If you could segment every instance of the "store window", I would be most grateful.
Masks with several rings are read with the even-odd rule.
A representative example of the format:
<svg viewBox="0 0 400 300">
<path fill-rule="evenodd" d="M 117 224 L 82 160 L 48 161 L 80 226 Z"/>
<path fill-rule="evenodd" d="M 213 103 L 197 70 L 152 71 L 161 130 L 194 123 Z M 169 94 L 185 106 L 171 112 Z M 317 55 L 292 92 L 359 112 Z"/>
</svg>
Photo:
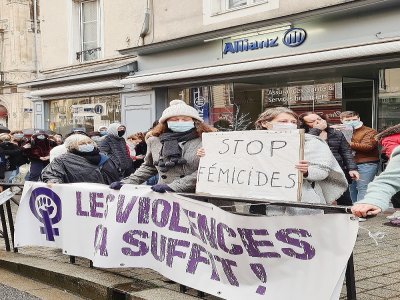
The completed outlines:
<svg viewBox="0 0 400 300">
<path fill-rule="evenodd" d="M 265 0 L 224 0 L 222 1 L 226 1 L 227 7 L 226 5 L 227 9 L 228 9 L 241 8 L 239 7 L 251 6 L 249 5 L 265 2 L 269 2 Z"/>
<path fill-rule="evenodd" d="M 380 70 L 379 86 L 378 109 L 378 130 L 382 130 L 388 127 L 396 125 L 400 123 L 400 67 L 395 69 Z"/>
<path fill-rule="evenodd" d="M 199 113 L 207 123 L 214 126 L 220 130 L 241 130 L 254 129 L 254 122 L 265 109 L 280 106 L 289 107 L 299 114 L 308 111 L 323 112 L 328 115 L 332 123 L 340 123 L 339 116 L 342 110 L 342 83 L 340 79 L 321 82 L 294 83 L 285 85 L 271 86 L 264 84 L 240 83 L 240 82 L 209 86 L 168 89 L 168 100 L 181 99 L 198 110 Z"/>
<path fill-rule="evenodd" d="M 57 100 L 53 100 L 49 102 L 50 110 L 50 119 L 49 126 L 50 130 L 60 133 L 64 135 L 70 132 L 74 129 L 80 128 L 85 130 L 86 132 L 97 131 L 100 126 L 107 126 L 114 122 L 120 122 L 121 120 L 120 95 L 108 95 L 106 96 L 95 96 Z"/>
</svg>

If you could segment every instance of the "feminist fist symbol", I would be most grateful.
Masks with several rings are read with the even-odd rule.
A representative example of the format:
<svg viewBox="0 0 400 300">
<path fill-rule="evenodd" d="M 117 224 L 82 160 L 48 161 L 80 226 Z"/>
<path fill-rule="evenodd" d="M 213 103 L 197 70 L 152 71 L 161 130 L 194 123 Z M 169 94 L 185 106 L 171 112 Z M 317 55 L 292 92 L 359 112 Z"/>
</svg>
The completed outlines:
<svg viewBox="0 0 400 300">
<path fill-rule="evenodd" d="M 58 236 L 59 232 L 58 228 L 52 227 L 56 224 L 61 220 L 61 201 L 57 194 L 51 190 L 43 187 L 39 187 L 32 191 L 29 203 L 30 204 L 30 208 L 33 214 L 44 226 L 40 228 L 40 232 L 46 235 L 46 239 L 49 241 L 55 241 L 54 236 Z"/>
</svg>

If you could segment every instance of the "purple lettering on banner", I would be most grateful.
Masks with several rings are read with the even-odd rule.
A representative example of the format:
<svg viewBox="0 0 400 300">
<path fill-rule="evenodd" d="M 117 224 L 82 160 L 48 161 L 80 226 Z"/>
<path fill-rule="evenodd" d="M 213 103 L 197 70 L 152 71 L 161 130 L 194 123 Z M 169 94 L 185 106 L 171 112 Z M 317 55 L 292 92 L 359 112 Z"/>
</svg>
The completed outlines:
<svg viewBox="0 0 400 300">
<path fill-rule="evenodd" d="M 183 209 L 183 210 L 186 215 L 189 222 L 190 230 L 192 236 L 197 237 L 200 241 L 201 239 L 201 238 L 199 234 L 196 230 L 197 230 L 197 225 L 190 219 L 196 219 L 197 213 L 193 211 L 190 211 L 186 209 Z"/>
<path fill-rule="evenodd" d="M 210 227 L 209 229 L 207 218 L 207 216 L 200 214 L 198 214 L 198 228 L 201 238 L 201 240 L 206 244 L 208 240 L 209 245 L 215 249 L 218 249 L 216 235 L 216 222 L 214 218 L 210 218 Z"/>
<path fill-rule="evenodd" d="M 159 261 L 162 262 L 165 260 L 166 241 L 167 239 L 164 235 L 160 235 L 160 242 L 158 242 L 158 233 L 154 231 L 152 232 L 151 245 L 151 254 L 152 252 L 154 258 Z M 160 253 L 158 255 L 158 248 Z"/>
<path fill-rule="evenodd" d="M 103 193 L 90 192 L 89 194 L 90 202 L 90 216 L 96 218 L 103 218 L 103 213 L 97 211 L 97 208 L 103 208 L 104 206 L 105 205 L 101 202 L 96 202 L 97 198 L 104 198 L 104 197 Z"/>
<path fill-rule="evenodd" d="M 315 248 L 307 242 L 297 239 L 290 237 L 291 234 L 295 234 L 301 237 L 311 237 L 311 234 L 307 231 L 303 229 L 288 228 L 277 231 L 275 235 L 278 240 L 290 245 L 292 245 L 303 249 L 304 253 L 298 253 L 291 248 L 281 248 L 282 252 L 288 256 L 303 260 L 311 260 L 315 255 Z"/>
<path fill-rule="evenodd" d="M 140 224 L 147 224 L 149 223 L 150 205 L 150 198 L 146 197 L 140 197 L 139 200 L 138 222 Z"/>
<path fill-rule="evenodd" d="M 224 234 L 224 229 L 228 234 L 228 236 L 232 237 L 236 237 L 237 235 L 235 231 L 231 228 L 225 224 L 221 223 L 220 222 L 217 226 L 217 230 L 218 244 L 221 250 L 222 250 L 227 253 L 234 255 L 238 255 L 243 253 L 243 249 L 240 245 L 232 244 L 230 249 L 226 246 Z"/>
<path fill-rule="evenodd" d="M 187 254 L 176 249 L 177 246 L 180 246 L 188 248 L 190 246 L 190 242 L 187 241 L 170 238 L 168 240 L 167 251 L 166 262 L 167 266 L 168 266 L 172 268 L 173 260 L 175 256 L 181 258 L 185 258 Z"/>
<path fill-rule="evenodd" d="M 259 247 L 266 246 L 274 246 L 271 241 L 263 240 L 259 241 L 254 239 L 253 235 L 265 236 L 269 235 L 268 231 L 264 229 L 254 229 L 238 228 L 238 231 L 241 237 L 244 246 L 250 256 L 256 257 L 278 258 L 282 256 L 276 252 L 261 252 Z"/>
<path fill-rule="evenodd" d="M 171 210 L 171 206 L 168 201 L 167 201 L 163 199 L 157 199 L 153 202 L 152 209 L 152 219 L 155 225 L 161 228 L 165 227 L 168 223 L 170 215 Z M 160 214 L 160 220 L 158 220 L 158 210 L 160 204 L 162 206 L 162 210 Z"/>
<path fill-rule="evenodd" d="M 111 194 L 108 194 L 106 197 L 106 206 L 104 212 L 104 218 L 106 218 L 108 214 L 109 204 L 113 202 L 115 199 L 115 195 Z"/>
<path fill-rule="evenodd" d="M 210 259 L 211 261 L 212 273 L 210 278 L 213 280 L 220 281 L 220 278 L 218 274 L 213 256 L 202 246 L 195 243 L 193 245 L 192 243 L 192 248 L 187 265 L 186 272 L 188 273 L 195 274 L 197 267 L 199 263 L 203 263 L 207 265 L 210 265 Z M 201 255 L 202 252 L 206 254 L 209 258 L 202 256 Z"/>
<path fill-rule="evenodd" d="M 237 266 L 236 262 L 231 260 L 222 258 L 215 255 L 214 257 L 216 261 L 220 262 L 222 265 L 222 269 L 223 269 L 228 280 L 231 285 L 235 286 L 239 286 L 239 283 L 232 269 L 232 266 Z"/>
<path fill-rule="evenodd" d="M 137 196 L 133 196 L 130 200 L 128 204 L 126 206 L 123 210 L 125 197 L 124 196 L 118 198 L 117 208 L 116 217 L 116 222 L 121 223 L 126 223 L 136 202 L 138 198 Z"/>
<path fill-rule="evenodd" d="M 189 229 L 180 225 L 180 207 L 179 203 L 175 202 L 173 202 L 173 204 L 171 220 L 169 228 L 169 230 L 177 232 L 188 233 L 189 231 Z"/>
<path fill-rule="evenodd" d="M 147 232 L 140 230 L 131 230 L 123 234 L 123 240 L 127 243 L 138 248 L 137 252 L 131 249 L 132 248 L 124 247 L 120 250 L 124 255 L 129 256 L 143 256 L 147 254 L 149 250 L 149 249 L 146 243 L 135 238 L 134 236 L 138 236 L 142 238 L 143 239 L 148 239 L 149 236 Z"/>
<path fill-rule="evenodd" d="M 95 236 L 94 245 L 96 253 L 99 251 L 101 256 L 108 256 L 107 245 L 107 228 L 102 226 L 103 225 L 98 225 L 96 228 L 95 232 Z"/>
<path fill-rule="evenodd" d="M 79 216 L 89 216 L 89 212 L 82 209 L 82 201 L 81 192 L 76 192 L 76 214 Z"/>
<path fill-rule="evenodd" d="M 265 284 L 267 281 L 267 275 L 265 269 L 263 265 L 258 263 L 251 263 L 250 266 L 255 275 L 259 278 L 261 282 Z M 262 285 L 259 285 L 256 291 L 256 293 L 261 294 L 259 295 L 264 295 L 266 291 L 266 287 Z"/>
</svg>

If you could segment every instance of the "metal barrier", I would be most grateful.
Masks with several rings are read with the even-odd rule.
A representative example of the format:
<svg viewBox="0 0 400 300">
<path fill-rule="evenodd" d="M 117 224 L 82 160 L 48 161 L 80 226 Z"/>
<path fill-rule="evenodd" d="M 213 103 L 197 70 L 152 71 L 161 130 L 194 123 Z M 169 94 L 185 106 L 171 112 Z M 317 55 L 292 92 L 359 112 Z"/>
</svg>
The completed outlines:
<svg viewBox="0 0 400 300">
<path fill-rule="evenodd" d="M 257 200 L 245 199 L 229 197 L 216 197 L 208 195 L 182 193 L 178 194 L 193 199 L 205 202 L 220 201 L 239 202 L 249 204 L 255 204 L 271 206 L 282 206 L 302 208 L 315 209 L 322 210 L 326 213 L 342 213 L 351 214 L 349 207 L 339 206 L 333 206 L 295 202 L 280 202 L 276 201 L 270 202 L 261 202 Z M 2 227 L 2 231 L 0 231 L 0 238 L 4 238 L 5 242 L 6 251 L 11 251 L 11 244 L 14 252 L 18 252 L 18 248 L 15 247 L 14 242 L 14 224 L 11 207 L 11 201 L 18 205 L 20 204 L 15 199 L 11 198 L 0 206 L 0 216 Z M 351 254 L 347 264 L 345 276 L 346 280 L 347 300 L 356 300 L 356 290 L 353 254 Z M 1 183 L 1 186 L 10 188 L 16 186 L 23 187 L 23 184 L 15 184 Z M 180 284 L 180 293 L 187 293 L 188 287 Z M 197 291 L 197 296 L 203 298 L 207 295 L 201 291 Z M 75 256 L 70 256 L 70 263 L 75 264 Z M 7 220 L 10 229 L 10 236 L 8 233 Z M 248 213 L 239 213 L 243 215 L 255 215 Z M 93 264 L 91 260 L 89 268 L 93 268 Z M 7 218 L 6 220 L 6 212 L 7 214 Z"/>
</svg>

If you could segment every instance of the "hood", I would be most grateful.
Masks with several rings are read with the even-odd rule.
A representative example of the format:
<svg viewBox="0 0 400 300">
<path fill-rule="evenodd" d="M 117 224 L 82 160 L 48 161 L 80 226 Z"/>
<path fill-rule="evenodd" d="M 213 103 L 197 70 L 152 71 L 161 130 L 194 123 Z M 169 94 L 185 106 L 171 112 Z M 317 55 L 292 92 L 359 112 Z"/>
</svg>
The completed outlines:
<svg viewBox="0 0 400 300">
<path fill-rule="evenodd" d="M 400 133 L 400 124 L 397 124 L 397 125 L 390 127 L 381 132 L 375 136 L 375 140 L 379 141 L 384 138 L 394 134 Z"/>
<path fill-rule="evenodd" d="M 109 125 L 107 131 L 108 134 L 114 136 L 118 137 L 118 127 L 123 126 L 121 123 L 113 123 Z"/>
</svg>

